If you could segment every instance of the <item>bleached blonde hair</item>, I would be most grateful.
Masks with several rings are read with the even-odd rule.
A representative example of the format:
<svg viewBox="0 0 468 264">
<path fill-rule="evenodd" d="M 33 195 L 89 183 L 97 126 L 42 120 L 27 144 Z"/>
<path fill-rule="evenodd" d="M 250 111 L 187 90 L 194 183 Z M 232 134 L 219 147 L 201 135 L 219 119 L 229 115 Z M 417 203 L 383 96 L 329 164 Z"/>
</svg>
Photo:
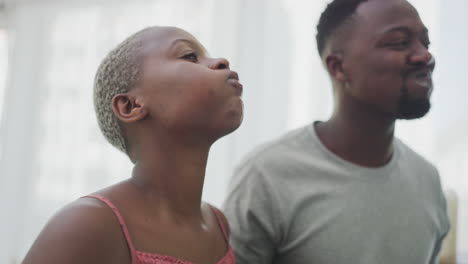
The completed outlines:
<svg viewBox="0 0 468 264">
<path fill-rule="evenodd" d="M 93 98 L 98 124 L 103 134 L 107 141 L 120 150 L 128 155 L 128 148 L 125 133 L 112 109 L 112 100 L 115 95 L 125 93 L 129 91 L 137 85 L 141 74 L 142 60 L 142 52 L 144 39 L 143 37 L 148 31 L 152 31 L 157 27 L 149 27 L 135 33 L 126 39 L 108 53 L 99 66 L 95 77 Z"/>
</svg>

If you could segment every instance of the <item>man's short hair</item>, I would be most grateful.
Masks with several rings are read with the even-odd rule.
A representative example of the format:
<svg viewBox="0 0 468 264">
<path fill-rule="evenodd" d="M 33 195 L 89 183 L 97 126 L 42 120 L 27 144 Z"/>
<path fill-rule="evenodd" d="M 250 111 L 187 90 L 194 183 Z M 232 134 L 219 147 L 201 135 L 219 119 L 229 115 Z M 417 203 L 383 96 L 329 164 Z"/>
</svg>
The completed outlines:
<svg viewBox="0 0 468 264">
<path fill-rule="evenodd" d="M 128 92 L 135 86 L 139 80 L 141 72 L 143 40 L 142 36 L 152 28 L 146 28 L 130 36 L 108 53 L 99 66 L 95 77 L 94 88 L 94 106 L 99 126 L 105 138 L 115 147 L 128 155 L 128 149 L 127 142 L 124 131 L 112 109 L 112 99 L 115 95 Z"/>
<path fill-rule="evenodd" d="M 356 10 L 361 3 L 368 1 L 369 0 L 334 0 L 329 3 L 321 15 L 317 27 L 317 33 L 316 38 L 318 51 L 320 56 L 322 56 L 328 40 L 337 33 L 338 29 L 356 12 Z"/>
</svg>

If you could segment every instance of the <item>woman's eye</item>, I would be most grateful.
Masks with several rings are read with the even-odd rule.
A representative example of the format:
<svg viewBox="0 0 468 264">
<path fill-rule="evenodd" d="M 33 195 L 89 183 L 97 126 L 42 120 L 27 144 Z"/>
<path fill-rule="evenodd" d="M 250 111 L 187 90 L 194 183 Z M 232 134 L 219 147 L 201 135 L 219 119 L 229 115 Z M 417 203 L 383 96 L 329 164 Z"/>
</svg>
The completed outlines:
<svg viewBox="0 0 468 264">
<path fill-rule="evenodd" d="M 192 62 L 196 62 L 194 63 L 198 62 L 198 58 L 196 53 L 192 52 L 190 53 L 189 53 L 181 57 L 182 59 L 187 60 Z"/>
</svg>

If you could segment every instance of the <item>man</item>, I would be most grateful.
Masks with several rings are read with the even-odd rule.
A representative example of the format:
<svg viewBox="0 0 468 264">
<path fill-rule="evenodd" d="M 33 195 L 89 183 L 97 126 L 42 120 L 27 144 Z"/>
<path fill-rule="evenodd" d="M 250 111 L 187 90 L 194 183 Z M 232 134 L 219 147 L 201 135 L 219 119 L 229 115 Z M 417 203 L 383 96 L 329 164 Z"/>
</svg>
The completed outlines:
<svg viewBox="0 0 468 264">
<path fill-rule="evenodd" d="M 436 169 L 428 162 L 394 137 L 395 120 L 400 119 L 413 119 L 422 117 L 429 111 L 432 88 L 431 74 L 436 63 L 429 50 L 428 32 L 414 7 L 405 0 L 333 0 L 322 14 L 317 27 L 317 46 L 324 65 L 332 81 L 335 103 L 333 114 L 327 122 L 314 122 L 254 151 L 235 171 L 224 208 L 231 225 L 231 241 L 239 264 L 260 264 L 264 263 L 287 264 L 404 264 L 435 263 L 444 237 L 449 229 L 445 200 Z"/>
</svg>

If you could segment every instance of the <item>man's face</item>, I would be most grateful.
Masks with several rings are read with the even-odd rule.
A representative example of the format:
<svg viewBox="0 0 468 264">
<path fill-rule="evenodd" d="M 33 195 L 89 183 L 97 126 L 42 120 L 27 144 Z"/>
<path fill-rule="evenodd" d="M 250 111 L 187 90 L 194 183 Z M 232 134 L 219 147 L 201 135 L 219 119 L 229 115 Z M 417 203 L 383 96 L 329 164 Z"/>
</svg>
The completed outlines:
<svg viewBox="0 0 468 264">
<path fill-rule="evenodd" d="M 433 88 L 432 81 L 432 72 L 436 63 L 428 50 L 429 40 L 427 29 L 421 21 L 417 11 L 406 0 L 371 0 L 360 5 L 356 11 L 355 21 L 348 33 L 347 43 L 343 45 L 343 70 L 346 74 L 347 80 L 345 87 L 345 93 L 362 103 L 392 118 L 405 119 L 410 119 L 422 117 L 430 110 L 430 97 Z"/>
</svg>

